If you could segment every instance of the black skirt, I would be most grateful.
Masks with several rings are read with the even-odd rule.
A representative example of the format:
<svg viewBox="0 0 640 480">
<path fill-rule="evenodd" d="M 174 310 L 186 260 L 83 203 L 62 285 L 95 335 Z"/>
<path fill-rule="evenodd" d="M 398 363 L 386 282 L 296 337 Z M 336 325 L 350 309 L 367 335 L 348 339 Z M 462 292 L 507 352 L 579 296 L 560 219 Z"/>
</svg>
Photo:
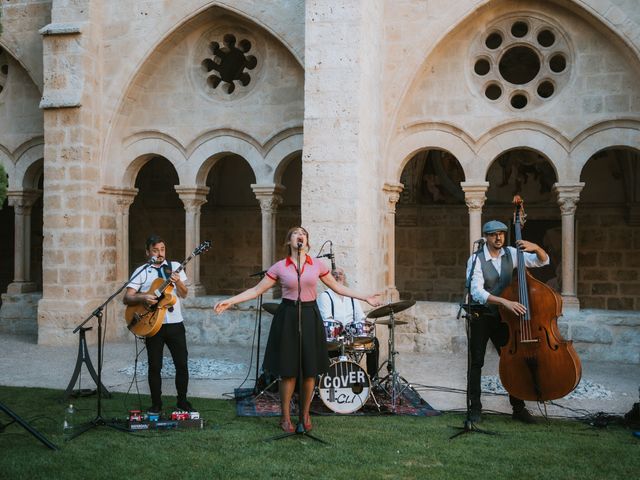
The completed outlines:
<svg viewBox="0 0 640 480">
<path fill-rule="evenodd" d="M 298 309 L 295 301 L 283 299 L 273 318 L 267 343 L 264 360 L 263 367 L 266 372 L 275 376 L 288 377 L 297 377 L 299 372 Z M 329 360 L 324 327 L 319 310 L 315 301 L 302 302 L 302 360 L 303 378 L 313 377 L 327 372 L 329 367 Z"/>
</svg>

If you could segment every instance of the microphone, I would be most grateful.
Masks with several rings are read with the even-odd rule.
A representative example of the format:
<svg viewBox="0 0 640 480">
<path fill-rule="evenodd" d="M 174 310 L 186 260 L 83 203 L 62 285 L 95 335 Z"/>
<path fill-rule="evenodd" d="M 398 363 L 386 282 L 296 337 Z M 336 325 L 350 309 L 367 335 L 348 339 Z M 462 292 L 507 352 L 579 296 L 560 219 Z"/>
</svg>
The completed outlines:
<svg viewBox="0 0 640 480">
<path fill-rule="evenodd" d="M 331 241 L 330 243 L 330 254 L 331 268 L 332 272 L 336 270 L 335 257 L 334 253 L 333 252 L 333 245 Z"/>
<path fill-rule="evenodd" d="M 486 241 L 484 237 L 479 239 L 475 241 L 474 240 L 474 244 L 476 244 L 480 247 L 485 246 L 483 245 L 487 242 Z"/>
<path fill-rule="evenodd" d="M 156 256 L 152 256 L 148 259 L 148 262 L 149 264 L 153 264 L 157 262 L 157 258 Z"/>
<path fill-rule="evenodd" d="M 297 249 L 300 250 L 302 248 L 303 244 L 303 242 L 299 241 L 297 243 Z"/>
<path fill-rule="evenodd" d="M 264 276 L 267 272 L 267 270 L 261 270 L 263 271 L 256 272 L 249 275 L 249 277 Z"/>
</svg>

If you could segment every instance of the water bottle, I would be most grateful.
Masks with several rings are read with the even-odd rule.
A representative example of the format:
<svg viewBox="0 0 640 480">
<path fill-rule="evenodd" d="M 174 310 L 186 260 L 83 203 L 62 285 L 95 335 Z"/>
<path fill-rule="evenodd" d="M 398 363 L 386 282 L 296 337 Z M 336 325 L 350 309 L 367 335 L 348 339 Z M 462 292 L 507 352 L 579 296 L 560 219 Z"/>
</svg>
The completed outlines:
<svg viewBox="0 0 640 480">
<path fill-rule="evenodd" d="M 70 435 L 73 433 L 76 419 L 76 411 L 73 404 L 69 404 L 69 406 L 65 409 L 65 413 L 63 425 L 63 433 L 66 435 Z"/>
</svg>

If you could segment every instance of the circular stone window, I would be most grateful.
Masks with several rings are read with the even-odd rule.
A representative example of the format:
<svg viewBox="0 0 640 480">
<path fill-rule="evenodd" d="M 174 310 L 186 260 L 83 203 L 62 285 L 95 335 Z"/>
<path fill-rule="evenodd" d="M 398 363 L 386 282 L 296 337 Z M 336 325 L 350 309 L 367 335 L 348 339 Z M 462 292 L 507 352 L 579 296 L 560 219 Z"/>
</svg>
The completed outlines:
<svg viewBox="0 0 640 480">
<path fill-rule="evenodd" d="M 530 14 L 505 17 L 487 26 L 485 30 L 479 34 L 471 45 L 469 66 L 471 75 L 466 77 L 475 84 L 478 91 L 487 100 L 508 110 L 525 110 L 537 107 L 555 99 L 558 93 L 569 82 L 572 65 L 572 50 L 568 37 L 559 25 L 547 18 L 539 18 Z"/>
<path fill-rule="evenodd" d="M 499 63 L 499 69 L 501 74 L 504 79 L 513 84 L 519 85 L 523 85 L 534 79 L 540 70 L 540 61 L 538 56 L 534 50 L 527 46 L 516 46 L 507 50 L 502 57 Z"/>
</svg>

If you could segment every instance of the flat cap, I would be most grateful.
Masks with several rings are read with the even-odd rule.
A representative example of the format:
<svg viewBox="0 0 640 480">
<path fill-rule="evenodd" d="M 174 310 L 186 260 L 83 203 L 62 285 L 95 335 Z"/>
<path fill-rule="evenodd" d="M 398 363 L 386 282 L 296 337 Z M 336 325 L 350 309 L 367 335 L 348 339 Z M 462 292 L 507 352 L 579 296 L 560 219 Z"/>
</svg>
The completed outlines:
<svg viewBox="0 0 640 480">
<path fill-rule="evenodd" d="M 501 231 L 506 232 L 508 231 L 508 227 L 503 223 L 499 221 L 495 220 L 490 221 L 485 223 L 482 229 L 482 234 L 488 234 Z"/>
</svg>

